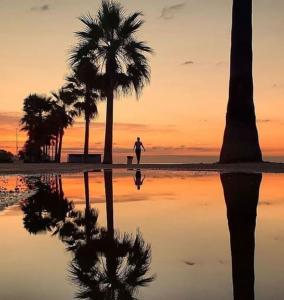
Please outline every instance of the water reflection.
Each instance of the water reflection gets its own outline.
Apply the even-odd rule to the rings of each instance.
[[[232,263],[233,287],[235,300],[254,300],[254,280],[255,282],[254,267],[255,237],[255,231],[257,212],[257,208],[259,196],[259,190],[262,178],[262,174],[221,174],[221,181],[223,186],[226,205],[227,207],[227,214],[230,236]]]
[[[84,212],[75,209],[73,203],[64,197],[61,177],[57,176],[46,178],[27,179],[27,184],[37,192],[22,203],[21,207],[24,213],[24,226],[28,232],[34,234],[50,232],[64,243],[66,250],[72,253],[72,258],[69,269],[71,277],[79,289],[76,297],[80,299],[103,299],[118,300],[137,299],[138,288],[146,286],[153,281],[154,277],[148,274],[151,261],[151,246],[144,241],[140,231],[135,235],[120,233],[114,229],[113,184],[113,175],[111,170],[105,170],[104,175],[107,220],[107,228],[101,227],[97,224],[98,216],[98,211],[92,208],[90,203],[89,174],[84,172],[85,206]]]
[[[137,190],[140,190],[141,186],[142,186],[146,176],[144,174],[143,177],[140,169],[137,169],[136,174],[135,172],[134,182],[135,186],[136,184]]]
[[[61,176],[50,176],[46,177],[39,177],[33,178],[29,177],[25,178],[26,184],[28,188],[36,191],[32,196],[21,202],[21,207],[24,214],[23,222],[26,229],[30,234],[35,234],[53,230],[59,222],[64,222],[69,213],[73,210],[74,206],[64,195],[62,187],[62,183]]]

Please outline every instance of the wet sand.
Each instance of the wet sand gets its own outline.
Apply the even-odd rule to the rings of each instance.
[[[138,166],[135,164],[131,165],[121,164],[106,165],[86,164],[77,164],[63,163],[59,164],[51,163],[27,164],[20,162],[16,162],[11,164],[0,164],[0,175],[7,175],[26,174],[30,175],[35,174],[40,174],[51,173],[55,174],[70,173],[77,173],[87,171],[93,171],[103,169],[135,169],[139,167],[140,169],[163,170],[181,171],[208,172],[230,172],[261,173],[284,173],[284,163],[272,163],[268,162],[260,163],[231,164],[227,165],[215,163],[211,164],[202,163],[196,164],[142,164]]]

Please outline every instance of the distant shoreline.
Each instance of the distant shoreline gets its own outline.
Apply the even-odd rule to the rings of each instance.
[[[10,164],[0,164],[0,175],[26,175],[47,174],[80,173],[86,171],[90,172],[103,169],[134,169],[138,168],[146,170],[184,171],[201,172],[216,172],[220,173],[224,172],[252,173],[284,173],[284,163],[273,163],[269,162],[259,163],[247,163],[231,164],[227,165],[215,163],[203,163],[189,164],[185,163],[175,164],[155,164],[151,163],[147,164],[142,164],[138,166],[135,164],[131,165],[121,164],[105,165],[83,164],[75,164],[65,163],[57,164],[53,163],[27,164],[18,162]]]

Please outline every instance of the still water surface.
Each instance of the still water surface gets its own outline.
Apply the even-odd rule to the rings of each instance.
[[[1,241],[0,254],[1,277],[0,284],[0,300],[25,299],[29,300],[42,299],[110,299],[180,300],[229,299],[272,299],[284,299],[284,175],[260,174],[210,174],[201,173],[148,171],[141,173],[134,171],[114,171],[56,176],[26,177],[5,177],[0,179],[0,195],[1,199],[0,228]]]

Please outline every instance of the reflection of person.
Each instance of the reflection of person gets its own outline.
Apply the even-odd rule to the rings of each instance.
[[[143,148],[144,152],[146,151],[144,146],[140,139],[140,137],[137,137],[137,139],[134,145],[134,150],[136,154],[137,162],[139,165],[141,157],[141,152]]]
[[[145,175],[144,175],[142,180],[142,175],[140,170],[137,170],[134,178],[134,182],[137,187],[137,188],[139,191],[141,186],[142,186],[145,179]]]

